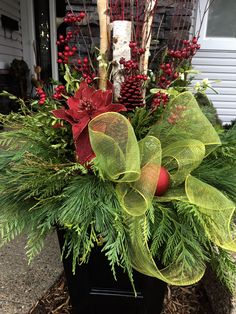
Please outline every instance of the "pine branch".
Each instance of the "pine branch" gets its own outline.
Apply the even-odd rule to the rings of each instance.
[[[219,280],[227,287],[229,291],[233,294],[235,293],[236,272],[236,264],[235,260],[232,255],[228,252],[224,250],[219,248],[214,248],[216,249],[212,251],[211,262],[211,266],[213,270],[216,274]]]
[[[204,228],[196,217],[190,212],[185,210],[189,205],[182,202],[173,203],[166,206],[161,205],[157,202],[154,201],[155,215],[155,221],[153,227],[153,236],[151,246],[151,251],[154,256],[157,256],[160,261],[166,266],[174,262],[182,265],[184,269],[193,269],[197,267],[202,267],[207,260],[208,262],[207,248],[209,244],[209,241],[204,231]],[[182,214],[184,210],[189,214],[184,215]]]

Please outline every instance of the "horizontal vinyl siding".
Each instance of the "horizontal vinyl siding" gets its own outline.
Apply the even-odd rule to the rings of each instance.
[[[3,30],[1,23],[0,19],[0,69],[7,68],[14,58],[18,59],[22,59],[23,55],[22,40],[20,20],[20,0],[0,0],[0,15],[5,15],[18,21],[19,23],[19,31],[15,31],[11,34],[10,30]]]
[[[201,80],[207,78],[211,81],[217,80],[219,82],[212,82],[212,86],[219,94],[215,94],[211,89],[207,91],[208,94],[218,112],[220,119],[225,123],[229,122],[236,118],[236,51],[214,50],[200,50],[196,55],[193,60],[193,65],[195,69],[200,71],[195,80],[194,81],[195,84],[197,80]]]

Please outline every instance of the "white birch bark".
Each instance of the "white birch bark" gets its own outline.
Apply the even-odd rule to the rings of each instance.
[[[113,69],[112,73],[114,90],[114,99],[117,101],[120,94],[120,86],[123,80],[123,76],[121,72],[121,66],[119,62],[122,57],[126,59],[126,60],[130,60],[131,58],[131,50],[129,46],[131,39],[132,25],[131,21],[119,20],[115,21],[114,21],[112,26],[113,30]]]

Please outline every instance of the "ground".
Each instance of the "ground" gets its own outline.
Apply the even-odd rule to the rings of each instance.
[[[178,287],[168,286],[165,299],[163,314],[213,314],[210,304],[205,293],[205,291],[201,283],[190,287]],[[71,306],[64,274],[59,278],[59,279],[49,291],[44,295],[42,299],[37,302],[32,308],[28,314],[71,314]]]

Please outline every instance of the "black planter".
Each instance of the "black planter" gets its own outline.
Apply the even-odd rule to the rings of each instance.
[[[75,275],[73,275],[71,267],[72,261],[70,256],[62,261],[63,263],[73,310],[73,314],[158,314],[162,312],[163,303],[166,287],[165,283],[157,279],[143,275],[134,270],[134,279],[137,292],[137,297],[135,297],[127,275],[117,268],[117,281],[115,281],[105,256],[97,248],[91,255],[89,263],[77,267]],[[63,230],[58,230],[58,237],[61,248],[64,242],[64,234]]]

